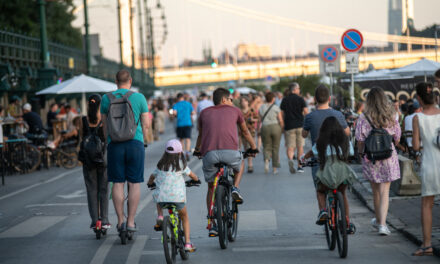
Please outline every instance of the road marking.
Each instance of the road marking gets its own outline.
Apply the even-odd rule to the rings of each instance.
[[[64,195],[58,195],[56,196],[64,199],[72,199],[81,197],[85,197],[86,196],[85,191],[86,190],[78,190],[70,194]]]
[[[91,264],[100,264],[104,263],[105,259],[107,256],[111,248],[115,242],[118,237],[119,236],[107,236],[103,243],[101,245],[96,252],[93,258],[90,263]]]
[[[26,191],[34,188],[43,184],[46,184],[52,182],[79,171],[82,168],[77,168],[79,169],[76,169],[69,171],[63,173],[58,176],[52,178],[32,185],[18,190],[14,192],[8,194],[1,197],[0,196],[0,200],[6,199]]]
[[[250,211],[239,211],[240,216],[239,223],[239,230],[245,231],[264,230],[277,230],[277,222],[275,210],[254,210]],[[265,221],[261,221],[262,218]]]
[[[147,241],[148,237],[147,235],[140,235],[135,237],[135,242],[131,248],[128,257],[126,261],[127,264],[135,263],[139,263],[140,261],[140,259],[143,254],[143,250]]]
[[[151,250],[147,251],[143,251],[142,254],[143,255],[160,255],[164,254],[164,251],[162,250]]]
[[[139,216],[138,215],[152,200],[152,196],[150,191],[147,195],[147,197],[143,200],[142,200],[137,209],[137,211],[135,216]]]
[[[37,217],[32,217],[21,223],[5,231],[0,234],[0,238],[11,238],[28,237],[32,237],[44,231],[50,227],[66,219],[68,216],[35,216]]]
[[[62,206],[86,206],[89,204],[85,203],[49,203],[47,204],[36,204],[26,205],[25,208],[42,207]]]
[[[249,252],[278,251],[290,251],[309,250],[322,250],[327,249],[327,247],[319,246],[304,246],[294,247],[288,246],[290,247],[244,247],[232,248],[233,253],[234,252]]]

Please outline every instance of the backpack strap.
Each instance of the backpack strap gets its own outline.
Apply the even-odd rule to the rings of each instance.
[[[128,100],[128,99],[131,95],[135,93],[134,91],[129,90],[129,91],[125,93],[122,97],[123,98]]]
[[[110,93],[106,93],[106,94],[110,101],[110,103],[117,98],[116,97],[113,93],[114,92],[108,92]]]
[[[364,115],[367,121],[373,129],[377,129],[376,128],[371,121],[367,115]]]

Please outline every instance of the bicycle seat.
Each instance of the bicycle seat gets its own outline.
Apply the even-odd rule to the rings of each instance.
[[[224,166],[228,166],[228,164],[220,162],[221,163],[216,163],[214,166],[217,168],[223,168]]]
[[[160,203],[162,204],[162,208],[165,209],[170,209],[175,208],[177,207],[175,203]]]

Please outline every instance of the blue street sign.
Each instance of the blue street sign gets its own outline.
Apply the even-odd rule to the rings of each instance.
[[[363,44],[363,37],[361,33],[358,30],[354,29],[350,29],[346,31],[342,35],[341,39],[341,43],[345,50],[349,52],[356,52],[361,49],[361,48]]]
[[[321,52],[321,58],[326,62],[335,62],[338,57],[339,53],[336,47],[332,46],[328,46],[324,48],[323,48]]]

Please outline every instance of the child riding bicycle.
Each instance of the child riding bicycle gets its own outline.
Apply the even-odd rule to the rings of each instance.
[[[352,145],[336,117],[330,116],[324,120],[321,126],[316,144],[313,145],[312,150],[305,154],[301,161],[303,162],[312,157],[317,157],[319,164],[319,168],[315,182],[319,196],[323,196],[325,198],[327,191],[336,189],[340,191],[344,198],[344,203],[346,210],[346,217],[348,225],[347,234],[355,234],[355,225],[349,221],[349,206],[346,194],[346,189],[348,185],[355,177],[355,173],[346,162],[348,161],[348,157],[354,155],[354,150]],[[324,225],[327,218],[327,212],[326,208],[320,208],[320,217],[316,223],[319,225]]]
[[[184,178],[185,176],[189,176],[194,181],[199,182],[198,178],[187,166],[186,160],[184,156],[181,143],[178,140],[174,139],[167,142],[165,152],[157,165],[157,167],[150,177],[147,185],[152,186],[154,182],[156,184],[156,188],[153,193],[153,198],[157,205],[158,216],[157,219],[156,229],[162,225],[163,219],[163,206],[168,203],[172,203],[176,205],[176,208],[182,221],[186,243],[185,246],[185,251],[190,252],[194,252],[197,248],[190,242],[190,225],[186,205],[186,190]]]

